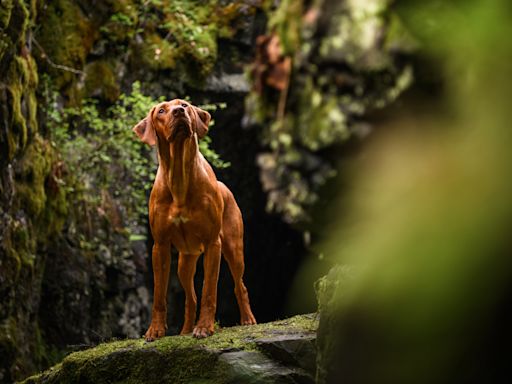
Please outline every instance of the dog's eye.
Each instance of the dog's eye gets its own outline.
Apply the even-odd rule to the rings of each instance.
[[[166,111],[162,108],[157,112],[160,114],[164,113]]]
[[[184,104],[184,102],[181,106],[185,108],[189,107],[188,106],[188,104]]]

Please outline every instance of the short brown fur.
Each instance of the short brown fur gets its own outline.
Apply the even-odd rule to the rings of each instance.
[[[165,336],[167,312],[167,291],[169,276],[171,243],[179,250],[178,277],[186,295],[184,324],[180,334],[193,333],[194,337],[202,338],[213,334],[217,299],[217,286],[222,252],[229,266],[235,285],[235,293],[241,316],[241,324],[246,325],[257,323],[250,308],[248,293],[243,281],[244,266],[243,245],[243,224],[241,212],[230,190],[222,183],[217,180],[213,170],[199,151],[198,142],[207,132],[210,119],[209,113],[182,100],[177,99],[161,103],[152,108],[147,116],[132,129],[144,143],[158,147],[159,166],[149,201],[149,219],[154,242],[152,253],[154,280],[154,298],[151,323],[145,335],[147,342]],[[194,277],[198,258],[204,251],[204,277],[199,320],[195,324],[197,299],[194,288]]]

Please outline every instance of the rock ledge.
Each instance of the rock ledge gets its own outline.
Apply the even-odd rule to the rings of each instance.
[[[243,327],[239,326],[221,329],[214,335],[206,339],[197,340],[190,336],[170,336],[151,343],[133,339],[105,343],[90,349],[70,354],[60,363],[46,371],[25,380],[23,384],[46,383],[68,383],[72,382],[101,384],[106,383],[222,383],[313,383],[315,374],[315,343],[318,320],[316,314],[307,314],[269,323]]]

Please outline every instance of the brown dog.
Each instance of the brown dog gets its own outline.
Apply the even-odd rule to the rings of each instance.
[[[150,145],[157,145],[158,150],[159,166],[149,201],[149,219],[154,242],[152,257],[154,276],[154,298],[151,324],[145,335],[147,342],[165,335],[166,327],[167,290],[169,276],[171,243],[179,250],[178,275],[186,296],[184,324],[180,334],[193,333],[194,337],[202,338],[213,334],[217,297],[217,286],[222,252],[228,264],[235,283],[235,293],[241,316],[241,324],[245,325],[257,323],[250,309],[248,293],[242,279],[244,271],[243,244],[243,223],[241,213],[231,191],[222,183],[218,181],[212,169],[198,149],[198,140],[206,135],[210,118],[209,113],[182,100],[177,99],[154,106],[146,117],[132,129],[142,141]],[[195,325],[197,299],[194,288],[194,277],[198,258],[204,251],[204,278],[199,321]]]

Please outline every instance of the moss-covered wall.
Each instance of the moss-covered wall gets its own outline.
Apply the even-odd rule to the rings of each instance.
[[[288,283],[280,282],[282,273],[295,270],[304,251],[301,234],[290,230],[278,217],[266,215],[253,158],[261,151],[259,138],[269,150],[259,156],[263,186],[267,189],[269,205],[291,223],[308,218],[308,210],[317,200],[318,189],[333,173],[331,165],[321,152],[357,133],[356,121],[369,109],[391,102],[408,84],[408,66],[397,58],[406,46],[391,36],[402,36],[398,22],[387,10],[388,1],[376,1],[374,7],[363,12],[346,2],[289,0],[281,2],[275,10],[270,1],[249,5],[244,2],[111,0],[102,2],[59,0],[50,2],[13,0],[3,1],[0,16],[0,118],[2,239],[1,247],[0,292],[6,299],[0,302],[0,346],[2,357],[0,380],[17,379],[49,362],[70,345],[90,344],[117,335],[136,336],[147,321],[150,299],[147,280],[146,250],[142,244],[129,242],[125,210],[107,190],[92,196],[78,188],[66,161],[53,141],[47,114],[69,106],[78,106],[84,98],[95,98],[101,110],[109,106],[137,80],[142,82],[144,91],[155,97],[194,94],[200,101],[209,101],[209,92],[216,92],[231,103],[229,111],[217,118],[225,127],[224,135],[217,135],[227,159],[237,163],[231,172],[218,173],[234,190],[245,216],[247,233],[253,234],[246,240],[248,285],[259,286],[255,277],[264,272],[278,253],[282,267],[272,269],[274,283],[256,291],[251,297],[265,319],[269,321],[286,299]],[[259,122],[263,135],[256,129],[244,132],[240,128],[246,84],[214,89],[226,71],[242,76],[242,61],[248,61],[256,34],[262,31],[253,18],[259,7],[267,8],[270,21],[268,33],[278,37],[281,44],[275,72],[269,71],[265,59],[258,64],[265,68],[254,77],[263,84],[247,101],[249,115]],[[228,273],[221,273],[221,290],[231,291]],[[181,298],[176,278],[171,288],[173,299]],[[58,97],[48,106],[47,91],[57,91]],[[177,327],[180,311],[175,310],[169,322]],[[246,146],[242,154],[233,144]],[[220,310],[233,306],[219,303]],[[180,305],[174,300],[170,305],[177,309]]]
[[[116,101],[120,90],[129,91],[134,80],[141,80],[155,88],[150,91],[160,96],[164,89],[182,90],[185,84],[201,88],[206,77],[212,72],[218,58],[218,39],[232,37],[241,27],[241,19],[255,13],[256,5],[244,5],[241,1],[227,3],[211,0],[205,2],[195,1],[152,1],[130,0],[126,1],[112,0],[99,3],[70,0],[60,0],[39,5],[38,29],[34,31],[35,49],[42,71],[49,74],[68,104],[77,105],[83,97],[96,97],[108,102]]]
[[[39,132],[36,89],[38,85],[38,68],[31,51],[32,27],[37,14],[37,5],[35,1],[28,3],[20,0],[3,2],[0,29],[1,40],[0,61],[0,97],[2,106],[0,110],[0,146],[2,152],[0,182],[1,195],[0,208],[2,219],[0,226],[0,293],[2,297],[0,304],[0,353],[2,357],[0,365],[0,381],[9,382],[39,367],[43,351],[41,344],[37,315],[45,257],[41,250],[61,229],[66,211],[62,195],[58,190],[50,190],[47,183],[57,160],[57,153],[50,143]]]
[[[263,139],[268,149],[258,157],[263,185],[268,194],[268,209],[282,215],[289,223],[310,224],[320,199],[320,190],[336,173],[334,161],[338,159],[342,144],[364,137],[372,127],[365,121],[369,113],[392,103],[411,83],[413,76],[409,55],[416,46],[388,0],[352,1],[326,0],[319,1],[285,0],[274,10],[270,10],[267,37],[259,39],[257,60],[252,70],[253,91],[246,102],[249,120],[263,129]]]
[[[202,86],[216,64],[218,55],[218,40],[231,38],[239,29],[241,20],[253,15],[256,8],[237,2],[162,1],[116,0],[97,2],[71,0],[43,1],[5,0],[0,5],[0,211],[0,382],[10,383],[61,358],[63,352],[81,345],[89,345],[116,336],[138,336],[147,324],[151,298],[148,289],[146,250],[142,242],[130,242],[126,211],[115,198],[104,191],[96,196],[87,195],[78,186],[60,150],[55,144],[47,115],[68,106],[78,106],[84,98],[95,98],[100,104],[100,109],[108,107],[124,92],[129,91],[134,80],[139,80],[153,97],[183,95],[185,86],[195,89]],[[59,94],[51,105],[47,105],[49,91]],[[137,229],[145,230],[142,219]]]

